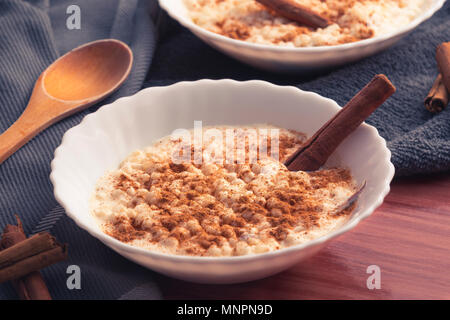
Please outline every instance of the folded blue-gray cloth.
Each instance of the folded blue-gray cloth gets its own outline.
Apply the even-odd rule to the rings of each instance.
[[[131,0],[62,0],[54,1],[42,0],[25,1],[19,0],[0,0],[0,132],[6,130],[19,116],[25,108],[35,81],[43,70],[61,55],[83,43],[104,38],[115,38],[126,42],[133,50],[135,62],[130,77],[120,89],[104,103],[113,101],[119,97],[133,94],[140,89],[151,62],[155,42],[154,29],[145,7],[147,1]],[[48,229],[61,242],[69,242],[69,256],[68,260],[46,268],[42,272],[53,299],[158,299],[162,296],[152,279],[152,272],[120,256],[78,227],[64,212],[54,199],[51,184],[49,180],[50,166],[54,151],[66,130],[75,125],[89,112],[95,111],[94,107],[86,111],[66,119],[51,127],[27,144],[0,166],[0,228],[15,222],[14,212],[21,216],[27,235]],[[66,282],[70,274],[66,273],[69,265],[78,265],[81,271],[81,289],[69,289]],[[0,284],[0,299],[16,299],[17,295],[10,284]],[[79,9],[81,13],[80,29],[77,29],[77,20],[71,20]]]

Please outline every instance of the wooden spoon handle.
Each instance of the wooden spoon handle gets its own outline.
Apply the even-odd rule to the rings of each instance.
[[[0,136],[0,164],[8,158],[15,152],[40,132],[49,126],[52,122],[47,119],[37,119],[33,114],[25,112],[20,117],[15,123],[2,134]]]
[[[2,134],[0,136],[0,165],[14,153],[34,137],[51,125],[68,116],[80,110],[82,108],[74,108],[73,106],[80,103],[76,102],[55,102],[54,100],[42,97],[37,95],[39,99],[31,99],[29,104],[23,113],[15,123]],[[42,108],[42,105],[48,106],[48,109]],[[84,104],[83,107],[84,108],[91,104]]]
[[[0,136],[0,164],[10,157],[10,156],[43,130],[62,119],[81,110],[90,106],[93,102],[88,99],[76,101],[66,101],[58,100],[48,96],[42,88],[42,74],[37,81],[28,105],[23,113],[15,123],[2,134]]]

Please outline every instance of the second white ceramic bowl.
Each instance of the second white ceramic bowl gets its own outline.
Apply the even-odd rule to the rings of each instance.
[[[377,53],[389,47],[413,30],[420,24],[430,18],[444,4],[446,0],[423,0],[423,7],[419,16],[406,26],[399,28],[395,31],[381,36],[357,42],[333,46],[298,48],[288,48],[279,46],[258,44],[232,39],[206,30],[193,23],[184,4],[183,0],[159,0],[159,4],[170,16],[192,32],[206,43],[224,53],[252,66],[270,71],[288,73],[308,72],[349,63]]]
[[[239,125],[259,123],[267,123],[312,134],[341,108],[333,101],[310,92],[305,92],[293,87],[282,87],[260,81],[237,82],[230,80],[203,80],[195,82],[182,82],[171,86],[145,89],[130,97],[122,98],[85,117],[80,124],[67,131],[55,153],[51,176],[55,196],[66,212],[79,226],[120,254],[144,266],[167,275],[184,280],[206,283],[235,283],[258,279],[283,271],[320,250],[328,241],[353,228],[363,219],[369,216],[382,202],[389,190],[389,185],[395,171],[390,161],[390,153],[376,129],[366,124],[362,125],[340,145],[329,161],[349,168],[357,182],[367,181],[367,185],[360,197],[357,208],[348,223],[332,233],[307,243],[268,253],[235,257],[198,257],[169,255],[150,251],[125,244],[103,233],[89,212],[89,199],[97,180],[107,170],[117,168],[120,162],[132,151],[142,148],[180,128],[192,129],[195,120],[202,120],[204,125]]]

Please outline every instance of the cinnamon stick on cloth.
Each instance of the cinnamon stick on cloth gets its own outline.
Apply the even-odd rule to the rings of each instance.
[[[449,93],[450,91],[450,42],[446,42],[438,46],[436,53],[436,58],[438,65],[440,71],[442,75],[442,80]]]
[[[54,237],[47,233],[42,233],[34,236],[27,239],[24,232],[19,218],[17,218],[18,222],[17,226],[8,225],[5,229],[0,244],[1,249],[0,254],[0,283],[11,280],[13,280],[13,284],[21,299],[35,299],[46,300],[52,299],[38,270],[64,259],[67,257],[67,250],[65,245],[61,245],[57,243]]]
[[[318,170],[326,161],[344,139],[349,135],[385,101],[397,90],[385,75],[377,75],[359,92],[331,119],[327,122],[309,139],[295,152],[289,157],[285,164],[290,171],[311,171]]]
[[[19,279],[11,281],[21,300],[51,300],[51,296],[45,283],[39,271],[35,271]],[[2,238],[0,242],[0,250],[8,248],[27,239],[23,230],[21,220],[16,216],[18,224],[17,226],[11,225],[7,225],[4,230]]]
[[[297,3],[292,0],[255,0],[258,2],[267,7],[271,9],[280,15],[294,21],[307,26],[315,28],[324,28],[331,24],[327,18],[323,17],[307,7]]]
[[[0,251],[0,283],[11,280],[18,279],[32,272],[39,270],[57,262],[64,260],[67,255],[66,245],[57,244],[55,241],[48,241],[46,234],[41,234],[22,241],[4,250]],[[35,248],[40,248],[39,250]]]
[[[438,113],[445,109],[449,102],[449,93],[447,90],[445,85],[442,80],[442,76],[443,75],[439,74],[434,83],[430,91],[425,99],[424,103],[427,110],[433,113]]]

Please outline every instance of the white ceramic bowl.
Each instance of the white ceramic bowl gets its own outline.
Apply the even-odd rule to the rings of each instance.
[[[203,80],[194,82],[182,82],[171,86],[145,89],[130,97],[122,98],[85,117],[81,123],[66,132],[51,164],[52,169],[51,178],[56,199],[64,208],[69,216],[82,228],[120,254],[139,264],[172,277],[201,283],[235,283],[258,279],[283,271],[318,251],[330,240],[354,227],[363,219],[369,216],[382,202],[389,190],[389,185],[394,173],[394,168],[390,161],[390,152],[374,127],[363,124],[339,146],[329,161],[349,167],[357,182],[367,181],[367,186],[361,195],[358,206],[348,223],[332,233],[307,243],[264,254],[222,258],[179,256],[157,253],[125,244],[103,233],[95,222],[88,209],[88,201],[97,180],[106,170],[116,168],[129,153],[145,146],[179,128],[192,129],[195,120],[202,120],[204,125],[237,125],[259,123],[268,123],[305,132],[310,135],[335,114],[340,108],[334,101],[309,92],[305,92],[293,87],[282,87],[261,81],[238,82],[231,80]]]
[[[256,44],[232,39],[206,30],[193,23],[189,16],[183,0],[159,0],[160,5],[170,16],[192,32],[206,43],[228,55],[255,67],[276,72],[307,72],[353,62],[381,51],[394,44],[439,10],[446,0],[425,0],[420,15],[406,26],[399,28],[394,32],[373,38],[352,43],[333,46],[327,46],[303,48],[287,48],[279,46]]]

